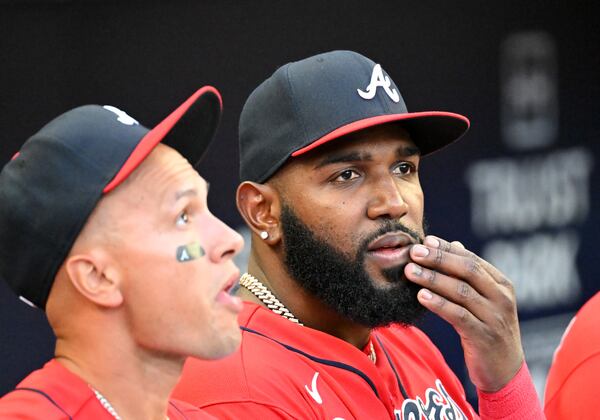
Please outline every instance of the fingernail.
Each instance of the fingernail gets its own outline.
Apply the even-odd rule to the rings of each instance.
[[[418,276],[420,276],[422,273],[423,272],[422,267],[418,265],[413,263],[412,266],[412,273]]]
[[[420,293],[421,298],[425,300],[430,300],[434,297],[433,296],[428,290],[424,289],[422,289]]]
[[[424,243],[429,246],[433,248],[437,248],[441,245],[440,244],[439,240],[434,237],[430,236],[429,236],[425,238]]]
[[[429,249],[421,245],[415,245],[413,248],[413,253],[415,256],[422,257],[426,257],[428,254],[429,256]]]

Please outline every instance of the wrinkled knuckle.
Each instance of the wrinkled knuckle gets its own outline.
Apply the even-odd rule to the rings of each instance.
[[[468,299],[471,297],[473,289],[466,283],[464,282],[459,282],[457,286],[457,292],[460,298],[464,300]]]
[[[505,287],[514,294],[514,285],[506,276],[502,275],[501,274],[499,281],[500,284]]]
[[[475,276],[481,273],[482,267],[481,269],[481,264],[478,258],[476,258],[473,254],[466,259],[465,263],[467,272],[472,276]]]
[[[430,286],[434,286],[437,282],[437,272],[434,270],[428,270],[427,273],[427,277],[428,283]]]
[[[439,241],[441,242],[440,247],[444,252],[450,252],[452,247],[451,243],[450,243],[446,241]]]
[[[460,323],[464,325],[468,323],[469,319],[469,312],[464,308],[460,307],[460,308],[458,311],[458,319],[460,322]]]
[[[436,304],[440,310],[442,308],[446,305],[446,299],[440,296],[436,303]]]
[[[441,265],[442,261],[443,263],[444,256],[444,252],[441,248],[437,248],[436,250],[435,257],[434,261],[437,266]]]
[[[514,293],[502,293],[501,296],[501,302],[502,308],[506,311],[511,312],[515,310],[516,310],[516,301]]]

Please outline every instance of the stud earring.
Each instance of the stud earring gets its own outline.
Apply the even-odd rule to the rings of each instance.
[[[260,234],[261,239],[266,240],[269,236],[268,232],[266,231],[261,231]]]

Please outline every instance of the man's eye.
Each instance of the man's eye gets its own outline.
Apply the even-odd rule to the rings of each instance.
[[[348,181],[356,178],[359,176],[357,172],[353,170],[347,169],[349,170],[345,170],[338,175],[335,179],[335,181]]]
[[[414,165],[408,162],[403,162],[396,166],[394,170],[395,173],[402,175],[407,175],[415,171]]]
[[[188,211],[182,211],[177,218],[176,225],[179,226],[183,226],[189,223],[189,216],[187,212]]]

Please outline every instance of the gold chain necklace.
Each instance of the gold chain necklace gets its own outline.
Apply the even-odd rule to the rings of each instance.
[[[94,392],[96,397],[106,411],[110,414],[117,420],[121,420],[121,418],[118,414],[114,408],[110,403],[99,391],[94,388],[90,386],[90,387],[93,391]]]
[[[99,402],[100,402],[104,409],[117,420],[122,420],[114,408],[110,403],[100,392],[90,385],[87,385],[91,388]],[[170,420],[168,416],[166,416],[165,420]]]
[[[272,293],[265,285],[249,273],[244,273],[240,279],[239,284],[247,289],[269,308],[273,312],[291,321],[300,325],[303,325]]]
[[[248,290],[262,302],[273,312],[291,321],[300,325],[303,325],[273,294],[263,283],[249,273],[244,273],[239,280],[239,284]],[[368,357],[374,364],[377,360],[374,346],[371,340],[369,340],[369,352]]]

